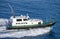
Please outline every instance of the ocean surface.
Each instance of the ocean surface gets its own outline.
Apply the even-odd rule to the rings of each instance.
[[[6,19],[9,19],[11,15],[11,8],[9,7],[9,3],[13,8],[14,9],[14,14],[15,16],[18,16],[22,14],[22,15],[27,15],[27,12],[28,14],[31,18],[36,18],[36,19],[43,19],[44,21],[47,21],[47,20],[55,20],[56,21],[56,23],[51,31],[49,35],[38,35],[38,36],[25,36],[25,37],[18,38],[18,39],[60,39],[60,0],[0,0],[0,18],[3,18],[4,19],[6,18]],[[6,39],[15,39],[15,38],[6,37]],[[2,39],[2,38],[1,39]],[[17,38],[16,39],[17,39]]]

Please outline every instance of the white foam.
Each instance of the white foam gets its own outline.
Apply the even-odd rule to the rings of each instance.
[[[5,25],[6,23],[5,22],[9,20],[7,19],[0,18],[0,25]]]
[[[26,36],[35,36],[44,34],[49,32],[50,30],[50,28],[36,28],[38,29],[33,29],[21,31],[20,30],[16,32],[14,30],[10,30],[10,31],[11,33],[8,32],[9,30],[8,31],[6,30],[4,31],[8,33],[3,34],[0,34],[0,36],[1,38],[6,37],[18,37],[18,38]]]

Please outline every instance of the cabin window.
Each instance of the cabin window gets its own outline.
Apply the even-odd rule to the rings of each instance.
[[[17,21],[22,21],[22,19],[17,19]]]
[[[23,19],[23,21],[27,21],[29,19]]]

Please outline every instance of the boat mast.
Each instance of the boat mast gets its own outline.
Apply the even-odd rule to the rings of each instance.
[[[30,18],[28,14],[27,12],[27,18]]]
[[[8,4],[11,9],[11,14],[14,19],[15,15],[14,17],[14,11],[12,6],[8,3]]]

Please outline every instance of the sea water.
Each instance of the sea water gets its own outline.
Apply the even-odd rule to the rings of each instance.
[[[25,15],[28,13],[28,15],[32,18],[41,19],[45,21],[46,19],[46,21],[49,20],[47,21],[51,20],[55,20],[56,22],[56,23],[50,32],[50,34],[48,35],[44,35],[30,36],[20,37],[20,39],[60,39],[60,0],[0,0],[0,18],[4,18],[9,19],[11,15],[11,9],[8,4],[9,4],[13,7],[14,11],[14,15],[17,16],[22,15],[20,14]],[[10,39],[14,37],[4,37],[8,39],[10,38]],[[3,32],[3,34],[9,32],[7,31],[8,32]],[[23,36],[23,35],[22,34],[22,36]]]

